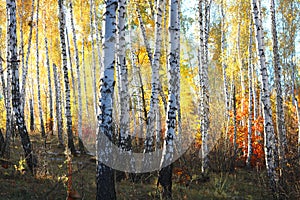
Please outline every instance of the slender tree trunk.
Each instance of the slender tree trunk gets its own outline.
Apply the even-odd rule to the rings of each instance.
[[[42,137],[45,137],[45,129],[43,117],[43,112],[41,103],[40,80],[40,76],[39,59],[39,46],[38,48],[39,42],[38,34],[39,10],[39,0],[37,0],[36,17],[36,64],[37,76],[38,98],[38,107],[39,111],[40,123]]]
[[[68,147],[71,151],[72,155],[76,153],[74,144],[73,140],[72,123],[71,107],[70,98],[70,89],[68,73],[67,62],[66,44],[65,41],[65,30],[66,28],[65,23],[64,2],[63,0],[58,0],[59,12],[59,26],[60,34],[62,57],[62,63],[64,75],[65,89],[65,104],[66,102],[65,109],[65,114],[67,121],[67,127],[68,143]]]
[[[62,114],[61,89],[60,84],[60,80],[57,69],[57,67],[53,62],[53,70],[55,89],[56,109],[56,117],[57,127],[58,141],[58,145],[59,147],[63,147],[64,146],[63,133],[63,127]]]
[[[53,100],[52,89],[51,76],[50,65],[48,49],[48,40],[46,36],[47,30],[46,23],[44,20],[44,31],[45,35],[44,39],[45,45],[46,61],[47,69],[48,82],[49,98],[49,99],[50,117],[48,121],[49,125],[48,125],[50,129],[49,130],[53,136],[53,120],[54,122],[53,113]]]
[[[88,103],[87,88],[87,83],[86,70],[84,55],[85,57],[84,46],[84,37],[82,40],[82,67],[83,71],[84,87],[85,99],[86,111],[88,119],[90,118],[89,109]]]
[[[25,153],[25,157],[28,167],[32,173],[37,163],[36,159],[33,155],[31,145],[30,139],[28,134],[24,119],[24,116],[21,111],[21,106],[19,84],[19,76],[17,48],[16,20],[16,5],[15,0],[6,0],[7,18],[7,25],[8,23],[7,32],[7,38],[8,42],[7,53],[7,58],[8,68],[12,69],[12,99],[13,112],[16,119],[17,124],[19,132],[21,138],[21,142]]]
[[[21,100],[21,111],[23,114],[24,115],[25,98],[26,94],[26,82],[28,71],[29,55],[30,57],[31,46],[33,31],[34,9],[34,4],[35,0],[32,0],[31,10],[32,8],[30,20],[28,25],[30,26],[29,34],[28,39],[28,44],[26,56],[25,62],[25,66],[23,70],[22,68],[22,75]]]
[[[261,98],[263,106],[264,128],[264,143],[266,166],[268,175],[270,179],[270,187],[274,193],[274,197],[277,198],[279,193],[278,188],[278,175],[276,170],[277,166],[276,159],[277,150],[276,145],[276,141],[273,123],[272,118],[272,113],[268,78],[264,46],[264,36],[262,30],[262,24],[260,16],[261,9],[260,11],[257,0],[252,0],[252,4],[253,20],[255,24],[256,29],[255,30],[257,46],[258,55],[260,64],[260,70],[262,94]]]
[[[118,11],[118,31],[119,35],[118,36],[119,40],[118,59],[118,66],[120,74],[120,89],[119,93],[120,99],[120,110],[121,108],[120,117],[120,144],[119,144],[122,149],[129,150],[131,149],[131,138],[129,132],[129,125],[130,121],[129,110],[129,103],[128,80],[128,71],[126,61],[126,43],[125,39],[126,21],[126,17],[127,1],[125,0],[119,0]]]
[[[95,51],[94,33],[93,12],[94,2],[93,0],[90,0],[90,24],[91,34],[92,52],[92,78],[93,96],[94,108],[95,116],[97,116],[98,112],[97,100],[96,83],[96,68]]]
[[[200,60],[202,64],[200,64],[200,86],[201,90],[200,95],[201,121],[201,125],[202,144],[201,148],[202,154],[202,166],[201,170],[204,175],[207,171],[208,165],[208,147],[209,125],[209,91],[208,68],[208,43],[209,29],[209,25],[210,5],[212,1],[208,0],[203,1],[205,2],[199,1],[199,12],[203,12],[204,7],[204,18],[202,13],[199,13],[201,22],[200,23],[200,49],[201,47],[200,54],[201,58]]]
[[[234,171],[235,165],[237,154],[237,116],[236,99],[236,89],[234,83],[233,84],[233,97],[232,95],[233,101],[233,124],[234,128],[233,139],[233,160],[232,164],[231,171]]]
[[[286,160],[285,152],[287,151],[287,142],[285,124],[285,120],[283,107],[282,88],[281,82],[282,70],[280,64],[277,33],[276,27],[275,6],[274,0],[271,0],[271,9],[270,7],[271,13],[272,28],[273,44],[273,61],[275,78],[275,82],[276,88],[275,86],[276,96],[276,121],[278,137],[278,145],[279,159],[280,169],[284,169],[287,161]]]
[[[70,47],[69,37],[67,27],[66,30],[66,41],[67,46],[66,46],[67,48],[69,60],[70,73],[71,77],[72,87],[73,96],[72,94],[73,100],[73,105],[75,108],[77,103],[76,98],[76,92],[75,81],[73,69],[72,57]]]
[[[34,113],[33,100],[31,97],[29,100],[30,114],[30,131],[34,131]]]
[[[174,150],[174,140],[176,136],[176,126],[178,114],[178,108],[179,102],[177,102],[180,90],[179,87],[178,82],[180,78],[179,68],[180,62],[180,33],[179,10],[179,0],[169,0],[170,8],[170,12],[169,17],[170,25],[169,27],[170,45],[168,73],[168,84],[169,94],[168,98],[169,100],[167,112],[166,127],[166,135],[163,148],[163,154],[161,164],[162,169],[160,170],[159,177],[159,182],[163,187],[163,199],[172,199],[172,162]]]
[[[152,80],[151,78],[152,92],[150,102],[150,109],[147,117],[147,129],[144,152],[149,153],[154,151],[154,147],[155,125],[156,119],[155,117],[158,110],[158,100],[160,80],[159,79],[159,73],[161,52],[162,34],[161,21],[162,23],[162,10],[164,2],[162,0],[158,0],[157,7],[157,12],[155,22],[156,26],[155,27],[155,49],[151,67],[152,69]],[[145,165],[143,166],[149,166],[151,161],[149,160],[145,160]]]
[[[225,31],[225,21],[224,4],[224,0],[222,0],[221,11],[222,18],[221,25],[222,28],[221,33],[221,45],[222,63],[223,80],[224,90],[225,108],[225,117],[226,121],[225,134],[225,139],[227,143],[228,129],[230,118],[230,114],[229,116],[230,109],[229,105],[230,99],[228,89],[227,74],[226,72],[227,66],[225,63],[226,55],[225,48],[226,44]]]
[[[246,163],[249,168],[251,164],[252,148],[252,120],[253,104],[253,96],[252,91],[253,93],[252,84],[252,79],[253,81],[252,73],[253,75],[252,68],[252,27],[252,22],[250,22],[249,27],[249,46],[248,50],[249,54],[248,65],[248,84],[249,92],[248,111],[249,115],[248,118],[248,148],[247,148],[248,150]]]
[[[105,144],[105,151],[98,152],[103,148],[100,139],[102,137],[108,137],[109,140],[112,140],[113,136],[113,102],[114,86],[115,82],[114,78],[115,64],[115,60],[116,26],[116,11],[118,4],[117,0],[106,0],[105,21],[105,29],[104,39],[103,50],[104,72],[101,78],[100,92],[101,94],[99,109],[100,107],[100,113],[97,117],[98,119],[97,142],[97,153],[98,157],[97,166],[97,174],[96,178],[97,182],[97,194],[96,199],[99,200],[115,200],[116,196],[114,178],[114,170],[110,167],[101,162],[107,162],[111,157],[112,143],[110,142]]]
[[[77,39],[75,29],[73,13],[73,8],[72,1],[70,1],[70,15],[72,32],[73,36],[73,40],[75,51],[75,59],[77,74],[78,100],[78,130],[79,148],[80,152],[84,154],[85,150],[82,139],[82,100],[81,95],[82,97],[81,88],[80,67],[79,54],[77,44]],[[74,86],[75,88],[75,85]]]

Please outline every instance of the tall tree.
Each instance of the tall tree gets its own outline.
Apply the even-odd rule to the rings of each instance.
[[[251,6],[252,6],[253,19],[255,26],[255,32],[257,48],[259,62],[260,78],[262,90],[261,98],[263,106],[264,130],[264,140],[265,158],[267,171],[270,181],[270,186],[276,198],[278,197],[278,175],[276,170],[277,166],[276,160],[275,158],[277,153],[276,142],[274,127],[272,119],[272,113],[270,97],[269,84],[267,69],[266,62],[264,44],[264,37],[262,29],[262,23],[260,15],[261,9],[259,5],[257,0],[252,0]]]
[[[72,2],[71,0],[69,4],[70,8],[70,16],[72,32],[73,36],[73,40],[75,51],[75,60],[77,76],[78,98],[78,133],[79,145],[79,149],[82,153],[85,152],[85,151],[82,139],[82,108],[81,87],[80,68],[79,54],[77,44],[77,39],[75,29],[73,13],[73,7]]]
[[[202,144],[201,148],[202,156],[202,167],[201,169],[202,173],[206,173],[208,166],[208,147],[209,125],[209,97],[208,62],[208,48],[209,26],[210,10],[211,0],[199,0],[199,11],[200,43],[200,62],[199,66],[200,88],[200,117],[201,115],[200,123],[202,139]]]
[[[37,83],[38,91],[37,89],[38,97],[38,105],[40,121],[41,131],[42,136],[45,137],[45,129],[43,117],[43,112],[41,103],[40,80],[40,76],[39,59],[39,39],[38,37],[39,33],[38,29],[39,21],[39,0],[37,0],[36,13],[36,69]]]
[[[252,24],[250,19],[249,30],[249,46],[248,51],[249,55],[248,62],[248,89],[249,93],[248,108],[248,114],[249,112],[248,121],[248,141],[247,148],[248,150],[246,163],[248,167],[249,167],[251,163],[252,149],[252,121],[253,101],[253,87],[252,89],[253,84],[252,83],[253,79],[252,74],[253,76],[252,67],[252,43],[253,45],[252,36]]]
[[[176,123],[178,122],[177,115],[178,109],[178,105],[177,98],[180,93],[180,89],[178,86],[178,82],[180,78],[179,68],[180,62],[180,33],[179,10],[179,0],[169,0],[170,10],[169,18],[170,23],[169,28],[170,46],[168,66],[168,97],[169,101],[167,110],[166,125],[166,134],[163,149],[163,154],[161,163],[163,168],[159,171],[159,182],[163,187],[163,199],[172,199],[172,164],[173,154],[175,150],[174,140],[176,136]]]
[[[61,94],[61,87],[59,75],[58,73],[59,73],[56,65],[53,62],[53,71],[55,90],[56,108],[56,115],[57,129],[58,141],[58,145],[59,147],[63,147],[64,146],[63,133],[63,128],[62,111],[62,104],[61,99],[62,101]]]
[[[271,5],[270,9],[271,13],[272,33],[273,43],[273,62],[275,78],[276,103],[276,125],[278,136],[278,143],[279,157],[280,167],[282,170],[285,166],[286,160],[285,152],[287,151],[287,142],[285,124],[285,120],[283,106],[282,87],[281,83],[282,71],[280,64],[279,52],[278,45],[278,41],[276,23],[275,9],[275,5],[274,0],[271,0]]]
[[[67,122],[67,127],[68,143],[68,147],[73,155],[76,153],[73,139],[72,124],[71,106],[70,99],[70,89],[68,73],[67,60],[66,46],[65,35],[66,23],[65,19],[64,6],[64,0],[58,0],[59,14],[59,25],[60,37],[61,47],[62,65],[64,74],[65,98],[65,114]]]
[[[34,168],[37,163],[35,156],[33,156],[32,148],[30,140],[25,123],[24,116],[21,111],[21,107],[19,83],[19,69],[17,49],[17,44],[16,21],[16,4],[15,0],[6,0],[7,18],[7,25],[8,23],[7,32],[7,42],[8,40],[7,49],[7,68],[10,68],[12,72],[12,102],[13,112],[16,119],[17,124],[19,132],[21,138],[21,142],[25,153],[25,158],[29,169],[33,172]]]
[[[103,51],[104,73],[102,73],[100,89],[100,98],[99,105],[100,113],[97,117],[98,121],[97,140],[97,154],[98,158],[97,163],[97,174],[96,178],[97,182],[97,193],[96,200],[104,200],[102,199],[112,200],[116,199],[115,185],[114,178],[114,170],[110,167],[105,165],[103,162],[108,162],[108,159],[111,159],[111,153],[112,143],[101,144],[101,137],[108,137],[109,140],[112,140],[113,136],[113,100],[115,80],[114,81],[115,62],[115,58],[116,30],[116,11],[118,4],[118,0],[107,0],[105,6],[106,4],[105,15],[105,31],[104,36]],[[105,145],[105,150],[100,152],[104,147],[101,147],[101,145]]]
[[[53,99],[52,90],[51,75],[50,66],[49,55],[48,44],[48,40],[46,35],[47,31],[46,23],[44,19],[44,35],[45,51],[46,57],[47,73],[48,81],[49,99],[49,110],[50,108],[49,116],[50,116],[48,121],[50,130],[49,130],[53,135],[53,119],[54,121],[53,114]]]
[[[120,114],[120,147],[127,150],[131,149],[131,139],[129,133],[129,124],[130,120],[129,111],[129,102],[128,79],[128,71],[126,61],[126,43],[125,39],[126,33],[125,34],[126,28],[126,18],[127,0],[119,0],[118,11],[118,34],[119,32],[118,39],[119,39],[118,44],[119,42],[118,49],[118,66],[121,80],[120,81],[120,92],[119,90],[120,106],[121,111]]]
[[[154,55],[151,66],[152,71],[151,82],[151,90],[150,109],[147,117],[147,130],[145,144],[145,153],[153,152],[154,148],[154,136],[155,130],[156,114],[158,111],[158,106],[159,98],[158,100],[160,82],[159,78],[160,60],[161,55],[162,33],[162,25],[161,27],[162,19],[162,10],[164,2],[163,0],[158,0],[157,3],[157,7],[156,5],[157,11],[155,21],[155,46]],[[144,161],[146,162],[145,166],[149,165],[151,161],[147,160]]]

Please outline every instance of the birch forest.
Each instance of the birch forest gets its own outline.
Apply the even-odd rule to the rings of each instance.
[[[24,200],[81,199],[114,200],[118,199],[139,200],[164,199],[183,200],[218,199],[300,199],[300,22],[300,0],[105,0],[0,0],[0,185],[0,199]]]

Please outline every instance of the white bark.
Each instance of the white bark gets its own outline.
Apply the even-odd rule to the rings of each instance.
[[[37,163],[32,153],[31,144],[30,140],[25,123],[24,116],[21,110],[20,90],[19,85],[19,72],[17,46],[16,18],[16,4],[15,0],[6,0],[7,18],[7,64],[7,68],[12,70],[12,85],[11,89],[12,99],[12,104],[14,116],[16,117],[16,121],[21,139],[21,141],[25,154],[26,161],[29,168],[32,172]]]
[[[286,159],[285,153],[287,150],[287,142],[285,124],[285,120],[283,106],[282,87],[281,82],[282,70],[280,64],[279,52],[278,45],[278,40],[276,27],[275,6],[274,0],[271,0],[271,9],[270,7],[271,13],[272,32],[273,40],[273,61],[275,78],[275,82],[276,88],[275,86],[276,96],[276,121],[278,137],[278,144],[280,168],[282,169],[285,167]]]
[[[61,90],[59,74],[58,75],[57,67],[54,63],[53,65],[53,71],[55,90],[56,108],[56,114],[57,130],[59,146],[64,146],[63,133],[63,128],[62,113]]]
[[[40,122],[41,132],[42,136],[45,137],[45,129],[43,117],[43,112],[41,103],[40,80],[40,76],[39,59],[39,40],[38,36],[39,28],[38,30],[39,20],[39,0],[37,0],[36,15],[36,70],[37,84],[38,102],[38,106]]]
[[[118,50],[118,66],[120,74],[120,92],[119,90],[120,98],[120,110],[121,108],[120,117],[120,147],[127,150],[131,149],[131,140],[129,134],[129,124],[130,120],[129,111],[129,103],[128,80],[128,71],[126,61],[126,42],[125,37],[126,37],[125,33],[126,29],[126,10],[127,4],[126,0],[119,0],[118,11],[118,33],[119,33],[118,37],[119,41]]]
[[[73,140],[72,125],[71,105],[70,100],[70,89],[68,73],[67,60],[66,46],[65,39],[65,33],[66,25],[64,9],[64,2],[63,0],[59,0],[58,2],[59,10],[59,26],[60,36],[61,50],[62,64],[64,76],[65,96],[65,115],[67,122],[67,127],[68,143],[68,147],[71,151],[72,154],[75,154],[75,149]]]
[[[50,116],[50,121],[47,122],[50,123],[51,123],[50,127],[51,129],[50,131],[53,135],[53,123],[54,119],[53,112],[53,99],[52,88],[51,73],[50,66],[48,45],[48,40],[46,35],[47,31],[46,23],[44,20],[44,34],[45,34],[44,38],[45,46],[46,60],[47,70],[48,82],[49,98]]]
[[[277,184],[278,182],[278,175],[276,171],[277,165],[275,159],[277,153],[276,142],[274,127],[272,119],[272,113],[270,97],[269,84],[266,62],[264,46],[264,37],[262,29],[262,24],[260,16],[261,11],[258,4],[257,0],[252,0],[251,7],[252,5],[253,20],[255,24],[255,31],[257,48],[260,67],[260,77],[262,93],[261,98],[263,106],[264,130],[264,145],[266,165],[268,175],[270,179],[270,186],[276,196],[278,192]]]
[[[94,107],[95,117],[98,113],[97,99],[96,84],[96,68],[95,51],[95,47],[94,34],[94,30],[93,13],[94,1],[92,0],[90,0],[90,24],[91,34],[92,52],[92,79],[93,95],[93,99]]]
[[[249,167],[251,163],[252,149],[252,121],[253,101],[253,96],[252,91],[253,93],[252,84],[252,79],[253,81],[252,73],[253,75],[252,68],[252,43],[253,45],[252,36],[252,24],[250,21],[249,30],[249,46],[248,50],[249,54],[248,65],[248,85],[249,91],[248,110],[248,114],[249,112],[248,121],[248,150],[246,163]]]
[[[104,199],[116,199],[116,194],[114,186],[113,169],[109,167],[101,162],[107,163],[110,158],[111,160],[112,146],[112,142],[101,144],[101,137],[108,137],[109,140],[112,140],[113,136],[113,100],[115,80],[114,81],[115,71],[115,56],[116,46],[115,48],[116,40],[116,11],[118,3],[117,0],[106,0],[105,21],[105,30],[103,47],[103,51],[104,71],[101,76],[100,95],[99,107],[100,113],[97,117],[98,119],[97,142],[96,146],[97,148],[98,165],[97,166],[97,200]],[[100,145],[105,145],[105,151],[99,151],[104,148]]]
[[[84,151],[84,148],[82,140],[82,100],[81,95],[82,97],[81,88],[80,67],[79,54],[77,44],[77,39],[75,29],[73,13],[73,8],[72,1],[70,1],[70,11],[71,25],[73,37],[73,43],[75,51],[75,62],[76,66],[77,78],[78,100],[78,131],[79,143],[79,147],[80,151]]]
[[[145,153],[152,152],[154,149],[154,142],[155,124],[156,118],[155,118],[157,110],[158,110],[158,106],[159,98],[158,100],[160,82],[159,80],[159,76],[160,60],[161,54],[162,32],[161,24],[162,20],[162,10],[164,2],[163,0],[158,0],[157,5],[157,12],[155,22],[156,26],[155,27],[155,45],[154,56],[153,58],[151,68],[152,66],[152,74],[151,81],[152,89],[152,93],[150,101],[150,108],[147,120],[147,130],[145,144]]]

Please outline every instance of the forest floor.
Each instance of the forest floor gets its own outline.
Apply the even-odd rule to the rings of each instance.
[[[57,147],[57,143],[56,136],[49,136],[46,142],[46,149],[40,135],[31,135],[32,144],[39,161],[35,176],[24,169],[25,165],[22,148],[18,137],[11,145],[11,159],[7,162],[1,160],[0,173],[0,199],[9,200],[27,200],[34,199],[45,200],[47,199],[52,200],[66,199],[67,193],[67,181],[66,174],[70,173],[64,150]],[[173,196],[175,200],[220,199],[272,199],[272,195],[267,186],[267,178],[264,170],[259,171],[254,169],[249,170],[241,169],[236,169],[233,173],[225,172],[212,172],[207,180],[201,180],[200,171],[197,164],[192,161],[185,160],[185,163],[189,163],[188,166],[179,160],[174,164],[173,183]],[[140,175],[126,175],[118,171],[116,174],[116,190],[118,199],[142,200],[159,199],[161,188],[157,187],[157,172]],[[89,200],[95,199],[96,193],[96,165],[95,160],[92,156],[86,155],[78,155],[72,157],[72,188],[77,191],[81,198]]]

